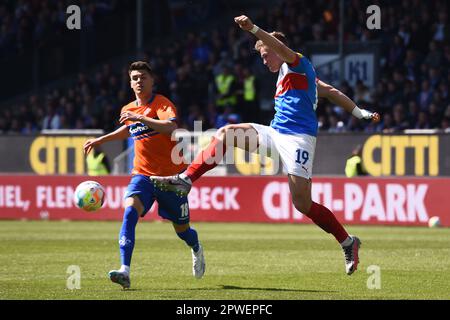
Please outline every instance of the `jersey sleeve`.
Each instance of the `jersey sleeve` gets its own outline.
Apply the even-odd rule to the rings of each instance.
[[[164,100],[159,106],[157,110],[157,113],[158,119],[163,120],[167,120],[176,121],[177,119],[177,112],[176,108],[172,102],[168,100]]]
[[[304,72],[304,59],[307,59],[301,54],[296,52],[296,57],[293,63],[287,63],[289,69],[295,72],[302,73]]]

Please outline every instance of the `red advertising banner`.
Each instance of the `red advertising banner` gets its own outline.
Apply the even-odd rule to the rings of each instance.
[[[346,224],[397,225],[426,225],[430,217],[439,216],[443,226],[450,226],[450,178],[357,178],[353,179],[320,177],[314,179],[312,189],[313,200],[323,204],[332,210],[340,221]],[[40,219],[99,220],[122,220],[123,196],[130,178],[129,176],[109,176],[101,177],[73,176],[35,176],[8,175],[0,177],[0,219]],[[287,177],[271,176],[239,177],[204,177],[196,182],[189,195],[191,221],[240,222],[301,223],[311,223],[310,219],[301,214],[292,206]],[[77,185],[86,180],[95,180],[103,185],[106,191],[106,199],[103,208],[93,213],[84,212],[73,205],[73,193]],[[157,205],[154,205],[145,218],[149,220],[160,219],[157,213]]]

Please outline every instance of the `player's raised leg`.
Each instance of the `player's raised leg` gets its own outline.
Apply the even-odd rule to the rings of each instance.
[[[355,236],[350,236],[334,215],[329,209],[322,205],[312,201],[311,194],[311,180],[306,178],[290,174],[288,177],[290,190],[295,208],[311,219],[315,224],[328,233],[331,233],[341,245],[343,249],[345,258],[346,273],[350,275],[356,270],[359,262],[359,258],[358,254],[361,243],[359,238]]]
[[[159,177],[155,176],[151,178],[157,187],[161,189],[175,192],[179,195],[187,195],[191,188],[192,184],[204,174],[218,165],[227,151],[227,147],[238,147],[247,151],[252,152],[256,150],[258,146],[258,134],[251,124],[245,123],[243,124],[227,125],[219,129],[206,149],[200,152],[194,160],[182,174],[166,177]]]
[[[198,239],[198,235],[196,230],[191,227],[189,223],[185,224],[179,224],[173,223],[174,228],[179,238],[183,240],[191,249],[193,266],[192,270],[194,276],[198,279],[202,278],[205,272],[206,267],[205,260],[203,252],[203,248]]]
[[[135,242],[135,230],[138,220],[144,209],[143,205],[137,196],[128,197],[125,201],[125,208],[122,226],[119,235],[119,243],[121,264],[121,268],[118,270],[110,270],[109,275],[111,281],[120,284],[124,289],[128,289],[130,286],[130,270],[131,260]]]

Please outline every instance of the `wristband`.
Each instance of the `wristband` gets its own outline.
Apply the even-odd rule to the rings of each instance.
[[[356,105],[352,111],[352,115],[353,115],[359,119],[369,119],[372,117],[372,113],[364,109],[361,109],[358,107]]]
[[[258,26],[254,24],[254,26],[249,31],[254,34],[259,30],[259,27]]]
[[[352,111],[352,115],[359,119],[362,119],[363,116],[362,115],[361,109],[359,107],[355,106]]]

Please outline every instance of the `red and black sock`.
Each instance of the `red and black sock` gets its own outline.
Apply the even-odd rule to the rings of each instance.
[[[313,222],[325,231],[332,234],[340,244],[349,237],[349,235],[341,224],[330,210],[324,206],[313,201],[308,214],[307,215]]]
[[[226,147],[224,143],[220,140],[215,137],[213,139],[206,149],[201,152],[197,156],[194,160],[192,164],[188,167],[185,173],[191,180],[193,182],[200,178],[203,174],[217,166],[220,162],[226,152]]]

